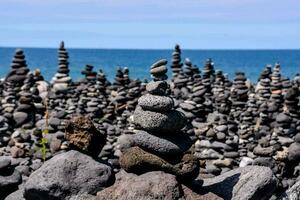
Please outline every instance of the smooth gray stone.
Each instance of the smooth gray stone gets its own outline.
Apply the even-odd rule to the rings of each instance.
[[[137,146],[151,153],[161,156],[172,156],[181,155],[186,151],[192,146],[192,142],[188,135],[181,133],[167,134],[156,136],[148,133],[144,131],[139,131],[135,134],[129,135],[121,135],[118,141],[120,144],[121,150],[129,148],[135,146]]]
[[[267,200],[272,194],[276,187],[276,179],[273,174],[270,168],[266,167],[254,166],[247,166],[247,167],[235,169],[213,178],[205,179],[203,180],[203,184],[200,190],[210,191],[218,195],[226,200],[253,200],[257,199],[262,200]]]
[[[288,159],[291,161],[299,161],[300,159],[300,143],[294,143],[290,145],[288,149],[289,154],[288,155]]]
[[[4,169],[10,166],[11,162],[11,157],[7,156],[0,156],[0,172],[3,168]]]
[[[153,64],[152,63],[151,69],[153,69],[167,64],[168,60],[167,62],[167,59],[162,59],[158,61]]]
[[[29,115],[27,113],[23,112],[15,112],[13,115],[14,121],[16,122],[15,126],[17,127],[20,126],[25,123],[29,120],[30,120]]]

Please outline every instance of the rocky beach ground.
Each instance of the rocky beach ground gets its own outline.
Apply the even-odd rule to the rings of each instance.
[[[134,80],[130,78],[129,68],[118,68],[113,81],[109,81],[101,70],[97,72],[93,71],[93,66],[87,64],[82,72],[83,80],[73,81],[69,75],[70,70],[67,50],[62,41],[58,50],[58,70],[50,82],[46,81],[39,70],[30,71],[26,63],[25,52],[18,48],[12,60],[10,71],[0,84],[0,200],[65,200],[100,200],[104,199],[121,200],[179,199],[183,200],[222,199],[251,200],[262,199],[295,200],[300,198],[300,73],[293,77],[285,77],[280,70],[280,64],[266,66],[255,83],[251,83],[243,72],[238,72],[232,81],[224,72],[215,69],[212,59],[208,59],[203,67],[199,68],[188,59],[182,59],[179,45],[175,46],[170,66],[172,77],[167,77],[168,61],[164,59],[158,61],[149,67],[153,80]]]

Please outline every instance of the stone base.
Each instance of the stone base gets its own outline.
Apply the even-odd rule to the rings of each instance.
[[[141,174],[151,171],[163,171],[174,175],[182,181],[190,181],[196,178],[199,172],[199,162],[193,155],[189,154],[185,154],[182,159],[181,162],[174,165],[153,154],[147,152],[138,147],[131,147],[124,152],[119,161],[121,166],[125,170],[130,173]]]

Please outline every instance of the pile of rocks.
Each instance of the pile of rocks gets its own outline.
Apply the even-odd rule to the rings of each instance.
[[[23,83],[26,78],[26,76],[29,71],[29,70],[27,67],[27,66],[24,53],[22,49],[17,49],[13,58],[11,66],[11,70],[7,75],[5,79],[5,83],[6,82],[12,83],[15,88],[20,90],[20,88],[23,84]]]
[[[176,175],[179,178],[186,181],[192,180],[197,176],[199,168],[198,161],[191,154],[187,154],[186,151],[191,147],[192,143],[188,136],[181,132],[179,130],[185,126],[186,120],[183,114],[173,109],[174,105],[173,99],[166,95],[166,90],[168,86],[166,79],[167,65],[167,60],[160,60],[151,66],[151,72],[153,79],[146,87],[148,94],[143,95],[139,100],[138,105],[134,113],[134,124],[138,127],[134,134],[125,136],[121,141],[121,148],[123,153],[119,160],[122,168],[129,172],[140,174],[155,170],[159,170]]]
[[[22,91],[20,94],[20,96],[18,104],[13,115],[14,120],[15,124],[15,127],[19,128],[20,127],[27,129],[28,129],[34,126],[35,122],[35,107],[33,103],[32,94],[28,91]]]
[[[85,75],[85,79],[89,82],[89,81],[94,82],[96,81],[97,76],[97,72],[94,72],[93,70],[93,66],[91,65],[86,65],[85,68],[81,73],[81,74]]]
[[[59,63],[57,72],[52,79],[51,83],[53,84],[53,90],[56,92],[60,92],[64,93],[68,91],[68,87],[70,84],[72,80],[70,76],[69,75],[69,70],[70,72],[68,65],[69,67],[68,57],[69,59],[68,53],[64,46],[64,42],[62,41],[60,44],[60,46],[58,52],[58,57]]]
[[[183,64],[181,62],[181,50],[179,45],[177,44],[176,43],[174,50],[174,52],[172,54],[172,63],[171,67],[173,74],[174,79],[179,73],[179,72],[183,70],[182,69]]]

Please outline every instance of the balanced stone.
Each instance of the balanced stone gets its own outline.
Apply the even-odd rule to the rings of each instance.
[[[177,111],[173,110],[164,113],[151,111],[147,110],[143,110],[139,105],[135,110],[134,115],[134,123],[139,127],[147,131],[151,131],[156,132],[154,131],[168,132],[166,133],[171,132],[182,129],[185,126],[186,122],[185,116],[181,113]]]
[[[145,95],[139,98],[138,103],[144,110],[157,111],[168,111],[172,109],[174,105],[174,102],[172,98],[165,96],[160,96],[148,94]]]
[[[151,94],[156,95],[164,95],[168,87],[168,84],[164,81],[153,81],[149,82],[146,86],[146,90]]]
[[[146,151],[153,153],[153,154],[167,158],[169,156],[171,157],[176,156],[180,156],[192,146],[192,142],[190,138],[186,135],[181,133],[174,133],[171,135],[156,135],[150,134],[144,131],[139,130],[136,134],[128,135],[124,135],[119,138],[119,142],[121,146],[121,149],[128,148],[134,146],[138,146]]]

